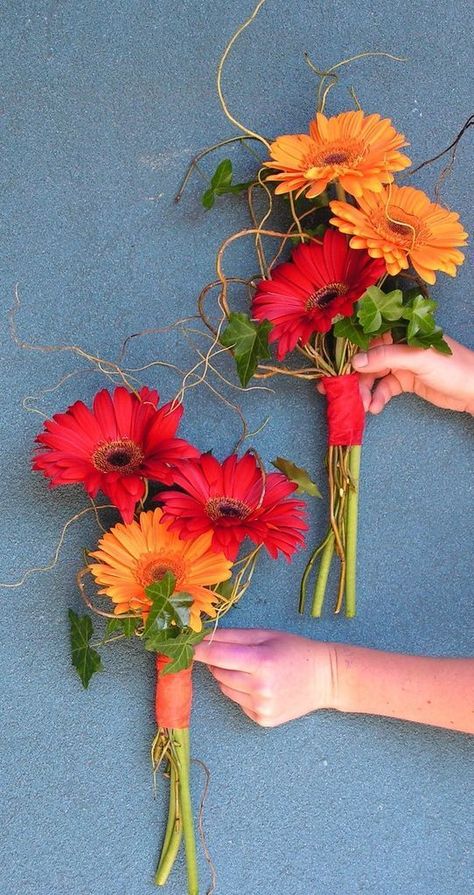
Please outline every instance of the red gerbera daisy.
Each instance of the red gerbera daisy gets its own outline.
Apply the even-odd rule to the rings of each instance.
[[[290,261],[279,265],[271,272],[271,278],[259,282],[252,304],[252,316],[258,320],[269,320],[273,325],[268,341],[277,343],[277,355],[280,360],[299,343],[305,345],[315,332],[328,332],[336,316],[352,316],[354,304],[368,288],[387,272],[383,259],[371,259],[367,252],[351,249],[343,235],[336,230],[327,229],[324,235],[322,245],[316,243],[302,244],[293,250]]]
[[[224,552],[228,559],[235,560],[242,542],[247,537],[257,545],[263,544],[274,559],[280,550],[288,559],[304,542],[303,531],[307,530],[303,502],[289,497],[298,486],[279,473],[264,475],[252,454],[247,453],[239,460],[236,455],[231,455],[222,464],[209,454],[202,455],[199,460],[184,461],[173,472],[173,480],[183,491],[162,491],[157,498],[163,505],[163,519],[173,520],[170,528],[176,528],[183,539],[193,538],[207,531],[213,531],[213,550]]]
[[[184,409],[180,406],[173,409],[167,404],[158,409],[158,393],[145,387],[135,394],[122,387],[117,387],[112,395],[105,389],[96,394],[91,411],[81,400],[75,403],[64,413],[55,415],[44,424],[44,431],[34,439],[47,450],[37,452],[32,461],[33,468],[42,471],[51,481],[51,486],[82,483],[89,496],[94,497],[101,490],[119,510],[126,524],[132,521],[136,504],[145,495],[145,479],[172,484],[170,466],[176,459],[198,457],[200,452],[184,440],[175,437]]]

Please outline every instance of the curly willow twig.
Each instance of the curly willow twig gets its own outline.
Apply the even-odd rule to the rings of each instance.
[[[264,137],[248,128],[231,115],[228,109],[224,96],[222,88],[222,76],[225,63],[231,49],[238,38],[243,32],[252,22],[265,2],[265,0],[259,0],[254,10],[250,16],[236,31],[228,43],[218,65],[217,74],[217,90],[223,111],[229,121],[245,134],[258,140],[270,150],[270,144]]]

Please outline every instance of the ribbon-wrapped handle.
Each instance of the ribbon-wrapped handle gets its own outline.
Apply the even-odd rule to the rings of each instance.
[[[192,700],[192,665],[175,673],[162,674],[163,669],[171,660],[166,656],[158,654],[156,658],[156,677],[155,716],[158,727],[180,729],[189,728]]]
[[[359,374],[354,372],[346,375],[324,377],[320,381],[324,384],[327,402],[328,442],[329,446],[349,446],[362,445],[365,420],[365,413],[359,389]]]

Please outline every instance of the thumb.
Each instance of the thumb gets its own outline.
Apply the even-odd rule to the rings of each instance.
[[[356,371],[363,373],[385,373],[390,370],[405,370],[420,374],[425,368],[431,351],[404,345],[379,345],[370,349],[366,352],[362,352],[355,355],[352,360],[352,365]]]

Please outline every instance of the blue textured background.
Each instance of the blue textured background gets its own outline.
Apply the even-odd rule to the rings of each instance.
[[[17,322],[22,339],[46,343],[71,342],[113,358],[124,336],[193,312],[198,289],[213,276],[214,252],[222,238],[246,220],[242,200],[223,201],[208,215],[201,208],[198,176],[179,206],[172,199],[187,162],[198,149],[232,133],[219,108],[214,83],[216,64],[227,39],[252,8],[249,0],[180,3],[76,0],[16,0],[1,4],[3,70],[0,127],[2,145],[1,224],[2,553],[2,581],[13,581],[30,565],[47,563],[63,523],[86,503],[79,490],[48,492],[45,481],[29,472],[30,445],[42,419],[21,409],[23,397],[49,387],[80,364],[71,354],[20,351],[10,341],[5,320],[18,281],[23,303]],[[192,748],[213,770],[205,823],[222,895],[256,892],[266,895],[386,895],[472,895],[474,889],[467,780],[472,769],[469,737],[392,721],[321,712],[274,731],[256,728],[218,693],[203,668],[197,669]],[[84,693],[70,666],[66,610],[80,605],[74,578],[83,545],[93,546],[98,532],[89,516],[69,531],[58,567],[51,574],[33,577],[20,589],[2,590],[3,764],[5,822],[0,848],[1,895],[153,895],[152,875],[163,822],[162,790],[153,801],[147,751],[152,737],[153,662],[137,648],[119,645],[105,657],[106,669]],[[235,624],[279,627],[312,636],[422,653],[464,655],[471,651],[472,422],[407,397],[396,400],[380,418],[370,420],[364,453],[361,510],[359,616],[353,623],[328,616],[318,624],[296,615],[296,587],[306,556],[291,565],[262,562],[250,593],[231,618]],[[350,105],[345,90],[352,82],[365,109],[391,116],[412,141],[412,159],[418,163],[449,143],[471,111],[468,61],[471,39],[467,4],[420,0],[405,2],[312,3],[269,0],[252,28],[243,35],[226,70],[225,87],[233,113],[266,134],[304,130],[314,107],[314,78],[301,59],[304,48],[323,66],[365,49],[384,49],[410,57],[406,66],[374,58],[354,65],[328,103],[331,113]],[[270,413],[273,419],[255,443],[268,461],[278,452],[312,468],[322,482],[324,431],[322,404],[310,387],[280,381],[272,393],[250,393],[243,403],[253,429]],[[203,388],[188,403],[184,433],[205,448],[213,444],[224,455],[238,437],[239,423]],[[435,292],[445,330],[470,344],[471,279],[466,265],[455,282],[441,276]],[[442,196],[473,230],[468,174],[473,140],[468,133]],[[190,366],[193,351],[176,335],[136,339],[129,357],[133,367],[160,356]],[[47,414],[79,397],[87,400],[105,380],[90,372],[71,379],[39,402]],[[254,271],[250,245],[230,253],[226,270]],[[154,368],[147,381],[170,398],[178,380]],[[243,178],[253,165],[249,156],[237,148],[232,155]],[[181,864],[167,890],[173,895],[184,892]],[[437,170],[424,169],[416,183],[430,189]],[[314,510],[313,523],[322,531],[323,504]],[[203,784],[196,767],[195,800]]]

